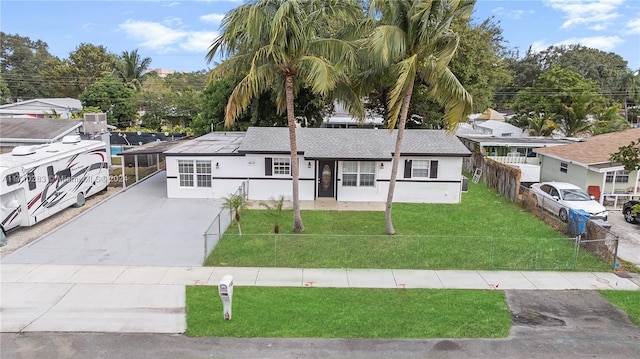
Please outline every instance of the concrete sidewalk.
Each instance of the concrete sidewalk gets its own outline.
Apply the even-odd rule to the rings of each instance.
[[[183,333],[186,328],[185,305],[185,285],[217,285],[221,277],[227,274],[233,275],[235,286],[327,287],[348,288],[414,288],[507,290],[511,289],[530,290],[639,290],[640,286],[630,279],[612,273],[499,271],[417,270],[264,268],[214,267],[163,267],[8,264],[1,264],[0,332],[60,331],[65,332],[176,333]]]

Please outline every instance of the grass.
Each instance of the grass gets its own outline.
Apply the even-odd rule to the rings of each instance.
[[[262,266],[342,268],[474,269],[561,270],[610,271],[612,266],[582,249],[576,255],[573,243],[541,220],[484,185],[469,182],[469,193],[463,194],[462,204],[393,204],[393,215],[396,236],[385,236],[384,212],[301,211],[306,231],[302,235],[290,232],[292,210],[282,211],[281,234],[272,235],[273,217],[265,210],[246,210],[242,216],[242,236],[238,236],[234,225],[229,228],[204,264],[212,266]]]
[[[502,291],[410,289],[406,290],[392,289],[283,288],[267,287],[235,287],[232,320],[224,322],[221,302],[218,298],[217,288],[208,286],[189,286],[187,290],[187,336],[241,337],[280,337],[293,338],[302,337],[325,338],[500,338],[509,335],[511,320]]]
[[[620,308],[628,314],[630,321],[636,325],[640,326],[640,291],[621,291],[607,290],[605,291],[600,291],[600,294],[604,296],[608,301]]]

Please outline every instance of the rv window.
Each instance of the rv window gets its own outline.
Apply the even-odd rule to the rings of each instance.
[[[71,176],[71,170],[69,169],[66,169],[62,170],[57,173],[58,181],[61,182],[62,182],[70,178]]]
[[[29,190],[34,190],[36,187],[36,177],[34,172],[32,171],[27,174]]]
[[[55,178],[54,173],[53,166],[49,166],[47,167],[48,183],[50,183],[54,182]]]
[[[14,172],[16,173],[12,173],[6,176],[6,181],[8,186],[15,185],[13,184],[18,184],[20,181],[20,176],[18,172]]]

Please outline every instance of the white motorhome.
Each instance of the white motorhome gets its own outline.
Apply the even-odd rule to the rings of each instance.
[[[2,231],[0,240],[5,238],[6,231],[19,226],[30,226],[70,206],[83,206],[86,198],[107,188],[109,181],[109,158],[105,143],[101,141],[81,140],[79,136],[65,136],[61,142],[47,144],[15,147],[12,152],[0,155],[0,214],[0,221]]]

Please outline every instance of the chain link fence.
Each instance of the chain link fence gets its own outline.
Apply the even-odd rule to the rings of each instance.
[[[203,262],[204,263],[211,252],[215,247],[228,227],[232,222],[233,218],[233,214],[229,209],[223,208],[217,214],[205,232],[203,236],[204,251]],[[244,181],[234,193],[233,195],[241,195],[246,202],[249,188],[249,181]]]
[[[553,205],[544,201],[553,201],[542,197],[538,198],[529,188],[521,187],[519,197],[516,203],[528,211],[532,213],[557,230],[574,239],[576,250],[582,249],[598,257],[611,265],[611,269],[616,269],[619,239],[617,235],[610,230],[611,226],[608,223],[601,220],[592,220],[554,201]],[[566,221],[561,220],[562,217],[566,218]]]

